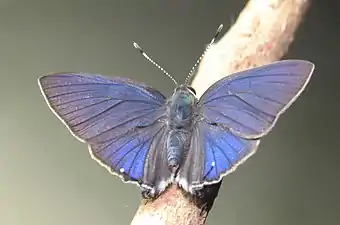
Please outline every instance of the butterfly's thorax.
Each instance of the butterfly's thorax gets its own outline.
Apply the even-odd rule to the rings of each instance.
[[[175,173],[181,161],[184,149],[187,147],[191,134],[193,119],[195,115],[195,108],[197,104],[197,99],[193,93],[185,86],[179,86],[174,92],[174,93],[168,102],[168,124],[169,132],[167,140],[167,151],[168,165]]]

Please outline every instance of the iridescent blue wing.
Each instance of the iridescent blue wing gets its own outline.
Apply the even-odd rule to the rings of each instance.
[[[190,193],[195,194],[197,190],[200,190],[203,186],[219,182],[224,176],[234,171],[238,165],[242,163],[253,154],[255,153],[260,141],[259,139],[255,140],[249,140],[241,138],[218,126],[209,124],[206,120],[201,120],[196,123],[192,135],[190,149],[187,154],[185,162],[181,167],[176,180],[183,189]]]
[[[260,138],[265,135],[270,131],[281,114],[294,102],[304,89],[310,78],[315,65],[307,61],[299,60],[285,60],[245,71],[233,74],[222,79],[214,84],[203,94],[198,103],[198,111],[199,117],[195,121],[195,127],[192,136],[190,150],[176,180],[186,190],[192,193],[205,185],[219,182],[223,176],[235,170],[237,166],[243,162],[255,152],[260,142]]]
[[[123,78],[116,78],[111,79],[96,75],[76,73],[62,73],[45,76],[39,79],[39,85],[47,103],[55,114],[67,127],[73,135],[81,141],[87,143],[92,157],[112,173],[120,177],[127,182],[133,182],[141,186],[152,194],[157,192],[170,181],[171,175],[164,162],[166,151],[164,147],[165,136],[167,132],[165,124],[166,120],[166,114],[165,97],[159,92],[142,84]]]
[[[202,96],[199,101],[203,116],[211,124],[216,124],[229,130],[236,135],[246,138],[259,138],[267,134],[272,128],[281,114],[295,101],[305,88],[312,74],[315,65],[310,62],[302,60],[284,60],[234,74],[222,79],[210,87]]]

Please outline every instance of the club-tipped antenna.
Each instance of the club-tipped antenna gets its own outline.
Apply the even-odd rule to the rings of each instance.
[[[202,54],[198,59],[190,71],[188,75],[185,80],[185,85],[188,85],[189,81],[190,83],[190,78],[193,76],[196,69],[204,57],[206,53],[212,45],[215,42],[223,27],[223,24],[221,24],[218,28],[215,35],[214,36],[210,42],[207,46]]]
[[[157,63],[150,57],[147,54],[136,42],[133,42],[133,46],[138,50],[140,51],[140,52],[144,57],[145,58],[155,66],[159,69],[174,82],[177,87],[178,85],[178,84],[176,80],[165,70]]]

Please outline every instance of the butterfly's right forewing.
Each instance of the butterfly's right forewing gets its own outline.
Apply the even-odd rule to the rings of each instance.
[[[166,181],[170,180],[170,173],[155,166],[162,158],[166,151],[163,146],[166,130],[165,124],[166,114],[165,97],[159,92],[144,85],[122,78],[109,79],[98,75],[94,75],[74,73],[65,73],[45,76],[39,79],[39,84],[46,101],[52,110],[57,116],[68,128],[75,137],[89,145],[91,155],[111,172],[119,176],[126,181],[135,182],[152,191],[156,189]],[[149,175],[155,173],[156,177]]]

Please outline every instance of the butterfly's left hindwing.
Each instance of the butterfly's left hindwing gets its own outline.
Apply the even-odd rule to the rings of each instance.
[[[202,189],[204,185],[214,184],[220,181],[222,177],[234,171],[238,165],[244,162],[250,156],[255,153],[260,142],[260,140],[247,140],[234,135],[229,131],[214,125],[210,125],[207,121],[204,120],[197,122],[193,134],[190,149],[187,155],[185,164],[180,169],[177,180],[182,187],[189,192],[194,194],[198,190]]]
[[[54,113],[68,128],[75,137],[89,145],[91,155],[111,172],[119,176],[125,181],[135,182],[154,192],[159,186],[161,181],[169,181],[170,173],[157,174],[159,179],[151,178],[146,174],[157,173],[160,168],[145,172],[155,160],[148,160],[160,157],[165,149],[158,144],[164,142],[164,135],[159,135],[166,132],[165,123],[166,115],[165,96],[153,89],[124,78],[116,78],[110,79],[97,75],[70,73],[64,73],[45,76],[39,79],[39,84],[46,101]],[[154,150],[155,146],[159,148],[158,152]]]

